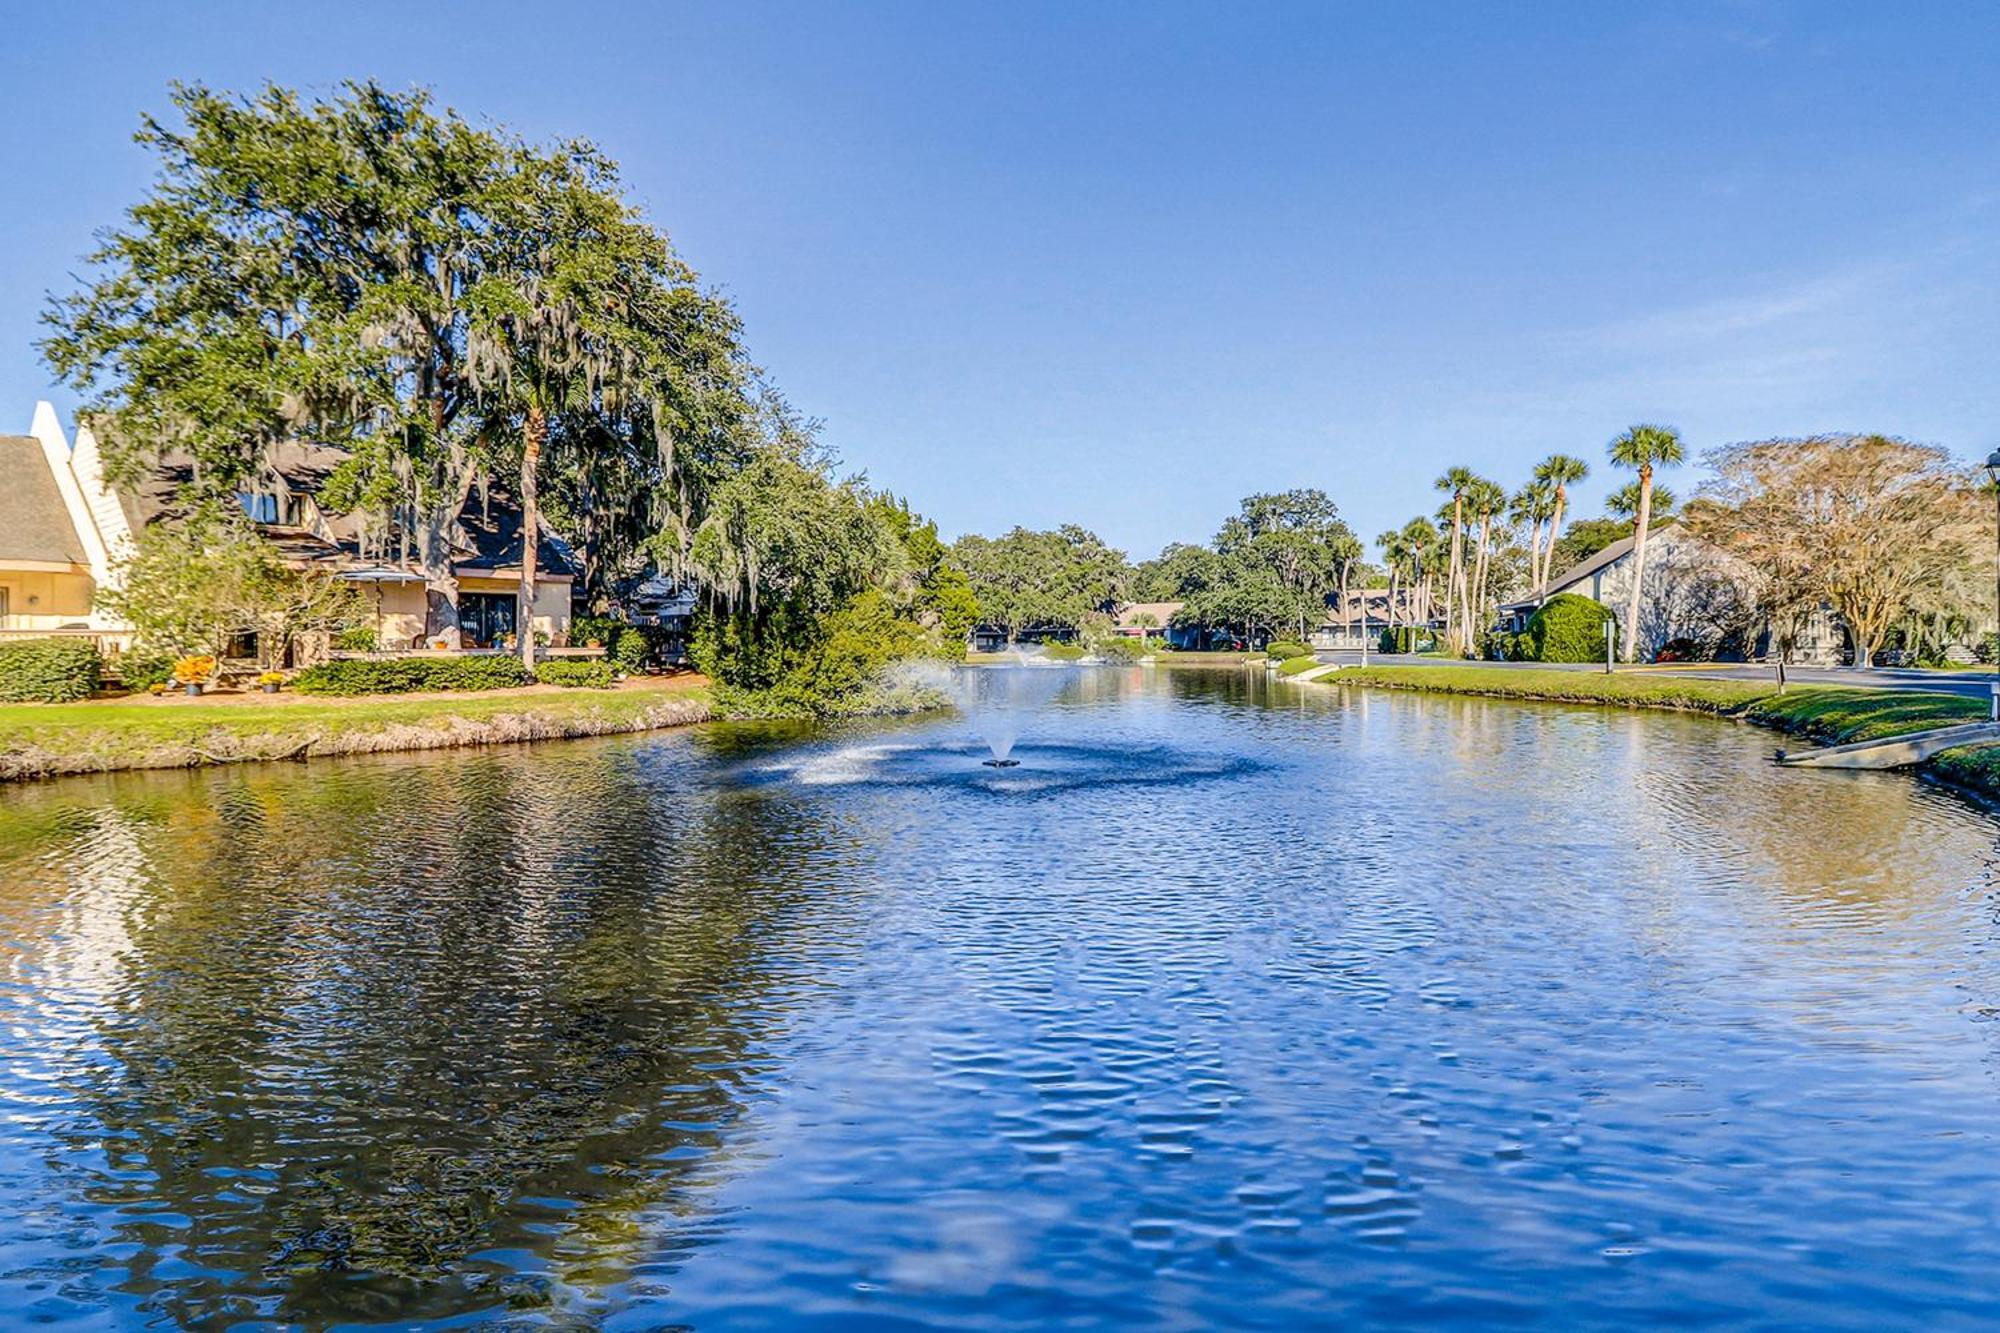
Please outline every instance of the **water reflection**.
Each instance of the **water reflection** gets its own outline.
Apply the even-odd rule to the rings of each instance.
[[[1984,1285],[1996,1242],[1993,836],[1984,815],[1899,776],[1777,772],[1763,736],[1703,720],[1336,691],[1243,671],[1081,671],[1021,733],[1021,770],[986,770],[969,723],[929,718],[825,732],[788,726],[336,764],[103,779],[14,791],[1,800],[0,1309],[58,1325],[466,1325],[506,1318],[625,1328],[837,1322],[1012,1327],[1068,1322],[1262,1327],[1337,1322],[1903,1322],[2000,1316]]]

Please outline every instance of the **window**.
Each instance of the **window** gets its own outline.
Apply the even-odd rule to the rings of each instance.
[[[239,492],[237,498],[244,513],[254,522],[264,524],[275,523],[277,519],[277,496],[265,493]]]
[[[11,588],[0,584],[0,621],[4,621],[11,616]]]

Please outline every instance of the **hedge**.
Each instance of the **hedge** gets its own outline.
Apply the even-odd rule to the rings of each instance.
[[[613,670],[610,663],[601,659],[565,658],[546,661],[537,666],[535,676],[539,683],[567,687],[581,687],[607,689],[614,685]]]
[[[0,700],[19,702],[67,702],[88,698],[99,685],[102,663],[96,647],[86,639],[43,639],[0,643]]]
[[[115,663],[117,677],[126,689],[133,693],[145,692],[154,684],[165,685],[172,680],[175,657],[172,653],[156,653],[134,647],[119,655]]]
[[[439,658],[360,659],[333,661],[309,668],[297,676],[292,688],[307,694],[348,695],[494,689],[529,684],[530,676],[517,657],[493,655]]]
[[[1309,645],[1295,640],[1274,640],[1267,646],[1266,653],[1268,658],[1281,662],[1312,654],[1313,650]]]
[[[1606,655],[1605,624],[1616,622],[1613,613],[1605,606],[1589,598],[1565,593],[1552,598],[1536,611],[1523,635],[1516,640],[1515,649],[1522,660],[1574,663],[1603,661]]]

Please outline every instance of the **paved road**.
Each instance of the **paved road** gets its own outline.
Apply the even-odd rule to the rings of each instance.
[[[1999,677],[1991,669],[1949,672],[1884,668],[1819,668],[1794,666],[1787,670],[1788,682],[1898,691],[1920,690],[1987,698]],[[1711,664],[1698,667],[1620,667],[1624,673],[1768,682],[1776,676],[1772,665]],[[1524,671],[1601,671],[1603,667],[1577,664],[1472,662],[1445,658],[1369,654],[1369,664],[1399,665],[1496,667]],[[1353,665],[1360,663],[1359,651],[1342,650],[1318,652],[1319,661]]]

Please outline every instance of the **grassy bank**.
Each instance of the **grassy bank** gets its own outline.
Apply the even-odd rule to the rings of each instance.
[[[1503,698],[1705,713],[1740,719],[1826,744],[1868,740],[1987,718],[1990,704],[1984,699],[1931,692],[1897,692],[1797,685],[1780,695],[1771,683],[1712,680],[1648,674],[1534,671],[1471,667],[1373,667],[1339,671],[1322,683]],[[1962,748],[1944,752],[1920,767],[1922,772],[1989,800],[2000,801],[2000,748]]]
[[[1397,666],[1344,669],[1320,680],[1324,683],[1516,699],[1664,709],[1734,716],[1773,693],[1771,686],[1754,683],[1583,671],[1533,671],[1465,666]]]
[[[613,690],[568,690],[544,686],[476,693],[330,698],[253,694],[198,700],[140,697],[51,705],[0,705],[0,781],[130,769],[183,767],[254,760],[388,752],[634,732],[705,721],[712,713],[705,680],[688,677],[631,681]]]

